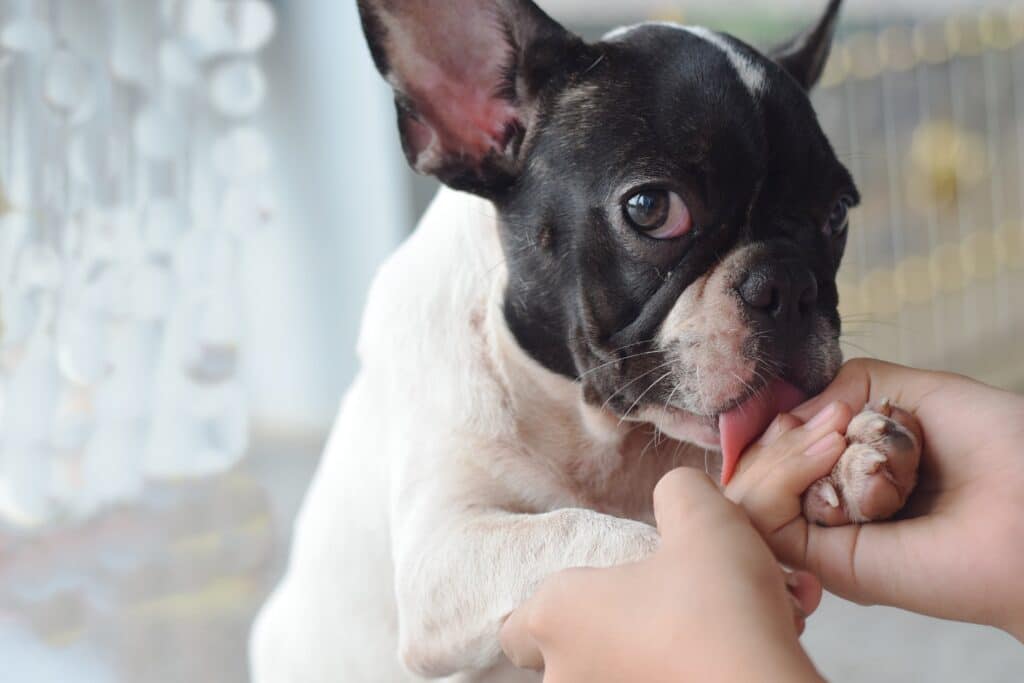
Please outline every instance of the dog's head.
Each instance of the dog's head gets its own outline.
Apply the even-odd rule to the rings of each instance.
[[[524,349],[546,367],[582,382],[586,399],[631,419],[650,421],[671,436],[708,446],[753,436],[773,410],[827,384],[841,364],[835,276],[846,242],[847,210],[858,202],[858,191],[821,130],[807,95],[826,62],[840,2],[832,0],[817,25],[767,56],[728,35],[656,22],[619,29],[590,45],[568,32],[527,0],[359,0],[362,20],[377,67],[394,88],[403,147],[411,166],[454,187],[492,199],[499,212],[509,277],[505,308],[508,325]]]

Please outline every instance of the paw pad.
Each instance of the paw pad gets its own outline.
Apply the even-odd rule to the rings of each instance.
[[[812,486],[804,496],[804,515],[810,521],[829,526],[880,520],[890,517],[903,507],[916,482],[916,471],[921,452],[920,433],[915,417],[884,400],[876,408],[868,408],[852,420],[847,431],[848,447],[829,475]]]

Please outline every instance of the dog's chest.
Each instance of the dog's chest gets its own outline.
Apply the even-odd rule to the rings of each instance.
[[[615,516],[653,522],[652,495],[654,487],[665,473],[680,466],[706,468],[704,451],[668,438],[648,425],[625,426],[620,431],[618,438],[604,440],[595,438],[567,420],[554,420],[555,427],[548,426],[543,437],[539,438],[537,425],[527,427],[521,432],[528,447],[522,455],[541,476],[547,475],[548,501],[540,507],[583,507]]]

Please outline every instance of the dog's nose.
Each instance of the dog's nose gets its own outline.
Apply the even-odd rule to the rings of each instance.
[[[817,281],[813,273],[807,268],[801,265],[779,262],[764,262],[752,268],[737,289],[750,315],[761,322],[777,327],[783,327],[792,332],[796,332],[809,320],[818,295]]]

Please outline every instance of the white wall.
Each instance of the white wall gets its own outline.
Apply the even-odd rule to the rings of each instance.
[[[712,10],[726,14],[738,12],[769,11],[775,16],[790,13],[802,13],[810,16],[826,7],[826,0],[725,0],[614,0],[596,3],[592,0],[539,0],[539,4],[552,15],[563,21],[583,21],[590,22],[613,21],[623,17],[667,14],[678,11],[684,14],[695,11],[705,12]],[[945,16],[953,12],[988,6],[1006,7],[1006,0],[845,0],[844,13],[866,20],[884,15],[911,14],[919,18],[927,16]]]
[[[378,263],[391,251],[410,224],[404,166],[398,142],[390,93],[373,67],[359,27],[355,1],[305,0],[279,3],[280,33],[268,56],[272,104],[267,117],[274,144],[282,202],[282,224],[250,243],[245,266],[246,366],[254,403],[251,409],[258,429],[324,429],[330,424],[342,392],[355,371],[353,347],[368,284]]]

